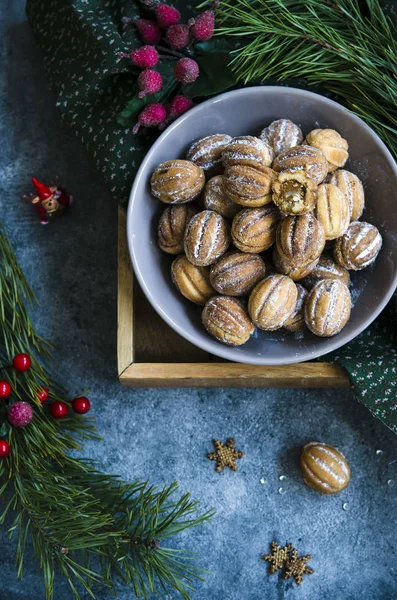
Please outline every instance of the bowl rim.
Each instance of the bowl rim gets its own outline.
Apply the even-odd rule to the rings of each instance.
[[[137,199],[136,191],[143,177],[152,155],[168,136],[173,131],[179,127],[185,121],[205,110],[207,106],[215,104],[232,96],[241,96],[254,93],[271,94],[282,90],[292,95],[303,95],[321,99],[321,101],[350,113],[351,118],[356,121],[359,126],[367,130],[371,136],[376,138],[389,162],[397,181],[397,164],[387,146],[373,129],[366,124],[363,120],[341,104],[320,94],[303,89],[285,86],[268,86],[264,85],[247,87],[223,93],[207,100],[194,107],[182,115],[171,124],[165,130],[150,147],[141,164],[134,179],[129,198],[127,213],[127,241],[135,275],[147,299],[158,314],[169,326],[186,340],[210,354],[236,362],[241,362],[238,358],[234,359],[230,355],[235,347],[224,345],[212,338],[198,340],[169,316],[158,302],[146,284],[145,279],[140,269],[138,260],[135,253],[133,230],[134,226],[133,217],[134,206]],[[265,358],[258,356],[244,357],[245,364],[252,364],[264,366],[276,366],[299,363],[324,356],[346,345],[359,335],[378,317],[390,300],[394,293],[397,286],[397,269],[388,291],[379,303],[375,311],[368,317],[350,334],[341,342],[338,334],[331,338],[326,338],[329,342],[326,352],[321,350],[303,351],[303,357],[301,354],[290,357],[285,360],[276,360],[269,356]]]

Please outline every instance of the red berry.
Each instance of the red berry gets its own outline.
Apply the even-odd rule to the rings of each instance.
[[[214,33],[215,23],[215,13],[211,10],[207,10],[199,15],[188,23],[191,24],[190,32],[193,38],[197,41],[204,41],[208,40],[212,37]]]
[[[133,133],[138,133],[140,126],[151,127],[157,127],[165,121],[167,114],[164,105],[157,103],[151,103],[146,106],[142,111],[139,116],[137,124],[133,128]]]
[[[161,74],[155,70],[147,69],[140,73],[137,82],[138,87],[141,91],[137,94],[140,99],[144,97],[148,94],[153,94],[161,90],[163,84],[163,80]]]
[[[3,458],[7,457],[10,451],[10,447],[9,443],[5,440],[0,440],[0,458]]]
[[[189,41],[189,26],[182,24],[171,25],[167,30],[166,35],[166,39],[171,48],[179,49],[183,49],[188,45]]]
[[[15,427],[20,428],[24,427],[31,423],[33,416],[33,410],[30,404],[26,402],[22,401],[18,401],[11,405],[8,410],[8,419],[11,424]]]
[[[179,23],[181,18],[180,12],[175,8],[173,6],[169,6],[165,4],[160,4],[155,12],[158,24],[161,29],[166,29],[171,26]]]
[[[198,63],[194,60],[190,58],[183,58],[178,60],[174,68],[174,75],[177,80],[185,84],[194,82],[198,78],[199,74],[199,67]]]
[[[162,34],[158,24],[153,21],[146,19],[133,19],[138,32],[140,39],[146,44],[158,44],[161,38]]]
[[[143,69],[151,68],[157,65],[159,58],[157,50],[153,46],[145,45],[131,52],[129,56],[132,63],[136,66]]]
[[[38,394],[37,396],[39,401],[42,403],[46,402],[46,401],[48,398],[49,394],[49,390],[47,387],[43,386],[42,386],[38,392]]]
[[[9,397],[12,391],[12,389],[8,381],[4,380],[0,380],[0,399],[5,399]]]
[[[74,399],[72,403],[72,407],[74,411],[75,412],[79,414],[83,414],[87,413],[90,409],[90,402],[88,398],[84,396],[80,397],[78,397]]]
[[[58,419],[60,419],[66,417],[68,412],[68,405],[65,403],[61,401],[55,401],[50,405],[49,409],[51,414],[53,418]]]
[[[167,114],[169,120],[173,120],[180,116],[194,106],[193,101],[189,98],[183,95],[176,95],[171,101],[168,107]]]
[[[24,372],[30,369],[32,362],[30,356],[24,353],[21,353],[14,356],[12,364],[14,369],[19,372]]]

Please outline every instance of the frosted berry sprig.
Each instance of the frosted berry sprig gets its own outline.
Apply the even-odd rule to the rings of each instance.
[[[210,40],[214,33],[215,23],[215,12],[219,4],[219,0],[214,1],[211,8],[190,19],[187,23],[181,23],[181,13],[174,7],[158,0],[146,0],[141,2],[145,7],[153,10],[153,19],[123,17],[123,24],[134,24],[138,34],[144,45],[128,53],[119,53],[119,58],[128,58],[134,67],[142,70],[138,77],[138,98],[142,99],[161,91],[163,87],[163,77],[156,69],[160,60],[164,61],[168,60],[175,61],[173,74],[177,82],[184,84],[194,83],[200,74],[199,64],[194,59],[194,43]],[[193,106],[192,100],[181,94],[177,94],[167,105],[157,102],[146,105],[139,115],[138,120],[132,132],[137,134],[141,127],[153,127],[163,129],[168,124]]]

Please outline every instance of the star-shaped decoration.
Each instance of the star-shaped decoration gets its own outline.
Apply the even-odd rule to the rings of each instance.
[[[262,556],[262,559],[270,563],[269,566],[269,573],[273,574],[282,569],[289,557],[289,553],[292,547],[292,544],[288,544],[284,547],[280,547],[274,540],[271,544],[271,553]]]
[[[236,464],[235,460],[240,458],[244,456],[244,453],[234,448],[235,444],[235,439],[228,439],[225,445],[222,444],[220,440],[214,440],[215,452],[207,454],[207,457],[211,460],[216,461],[216,471],[219,472],[223,471],[225,467],[230,467],[233,471],[237,471],[238,468]]]
[[[311,555],[309,554],[305,556],[299,557],[296,549],[293,549],[286,561],[284,567],[285,565],[284,579],[287,579],[293,576],[297,584],[302,584],[303,579],[303,575],[315,573],[311,567],[307,566],[308,561],[311,559]]]

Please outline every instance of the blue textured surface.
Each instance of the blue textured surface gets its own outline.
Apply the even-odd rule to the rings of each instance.
[[[57,375],[73,394],[89,388],[103,443],[87,444],[86,455],[104,460],[107,469],[129,479],[150,477],[154,484],[178,479],[182,488],[202,501],[203,508],[216,507],[218,514],[211,524],[180,536],[176,542],[201,553],[200,566],[213,572],[198,589],[193,600],[326,599],[392,600],[397,597],[396,525],[397,439],[345,390],[299,390],[126,390],[118,384],[116,374],[116,226],[117,208],[78,142],[60,122],[42,70],[41,60],[24,17],[23,0],[3,0],[1,26],[2,78],[1,83],[0,214],[7,227],[19,259],[42,305],[33,315],[39,331],[60,348],[56,355]],[[296,463],[300,445],[317,438],[342,448],[352,467],[352,482],[340,496],[322,497],[304,486]],[[42,228],[34,211],[20,197],[30,190],[29,179],[33,174],[46,181],[56,174],[75,195],[74,208],[58,222]],[[0,600],[44,599],[41,577],[29,549],[26,557],[24,579],[18,582],[14,562],[14,543],[1,531],[2,561],[0,572]],[[304,553],[311,552],[315,574],[306,578],[302,587],[267,576],[265,563],[259,560],[273,538],[281,543],[291,541]],[[214,473],[214,465],[205,458],[214,437],[223,439],[235,435],[238,447],[246,453],[237,472]],[[55,599],[72,600],[72,595],[66,583],[58,580]],[[132,600],[132,592],[120,587],[119,600]],[[105,600],[112,596],[100,588],[96,598]]]

